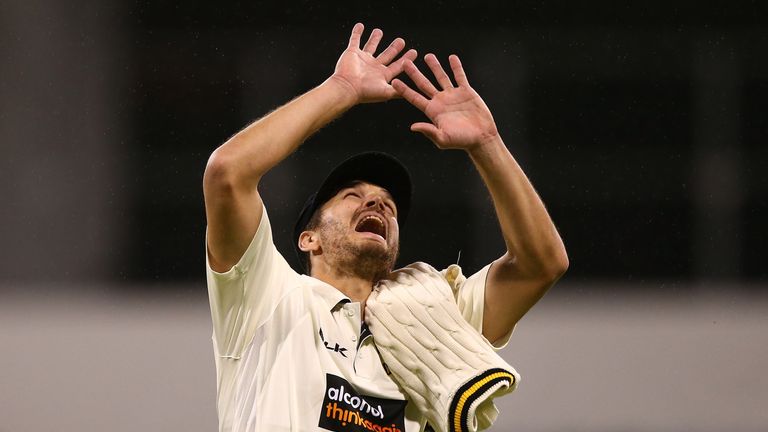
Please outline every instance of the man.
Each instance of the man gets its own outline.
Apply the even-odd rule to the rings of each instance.
[[[375,285],[391,272],[399,246],[399,228],[410,201],[410,186],[405,169],[385,154],[368,154],[349,160],[334,171],[307,205],[297,224],[296,246],[306,257],[310,277],[293,271],[273,245],[270,223],[258,191],[259,178],[293,152],[310,135],[357,104],[388,100],[400,96],[424,112],[432,123],[413,123],[411,130],[422,133],[441,149],[462,149],[474,163],[492,196],[507,249],[505,254],[458,286],[456,271],[451,274],[462,315],[494,346],[503,346],[516,323],[567,269],[568,261],[563,244],[539,197],[501,140],[489,109],[469,84],[457,55],[448,57],[456,87],[432,53],[424,58],[440,88],[435,87],[414,65],[415,49],[401,54],[406,43],[400,37],[375,56],[383,32],[375,28],[361,50],[362,24],[356,24],[330,79],[245,128],[212,153],[203,178],[207,220],[207,272],[213,323],[218,385],[217,400],[221,431],[249,431],[382,430],[412,432],[427,427],[423,415],[407,398],[385,368],[364,320],[365,304]],[[414,81],[420,93],[394,78],[403,71]]]

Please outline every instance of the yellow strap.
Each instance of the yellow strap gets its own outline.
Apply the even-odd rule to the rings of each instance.
[[[463,407],[467,400],[484,385],[488,382],[500,378],[505,378],[509,379],[511,383],[514,383],[514,376],[506,372],[497,372],[482,379],[475,383],[462,394],[459,399],[456,410],[454,413],[454,431],[464,431],[465,429],[461,427],[461,414],[463,411]]]

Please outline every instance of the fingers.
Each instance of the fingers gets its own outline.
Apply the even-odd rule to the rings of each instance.
[[[406,61],[404,64],[404,70],[406,73],[417,86],[427,97],[431,98],[438,93],[437,89],[421,72],[415,65],[412,61]]]
[[[403,70],[404,64],[409,61],[412,62],[416,59],[417,55],[416,50],[412,49],[407,52],[399,59],[387,67],[387,79],[390,80],[394,77],[400,74]]]
[[[359,49],[361,36],[365,26],[361,23],[356,23],[353,28],[352,31],[349,42],[348,47],[349,48]]]
[[[441,146],[443,132],[442,132],[434,125],[430,123],[422,122],[419,122],[412,124],[410,130],[414,132],[418,132],[423,134],[435,144],[439,147]]]
[[[421,94],[412,89],[407,85],[398,79],[393,79],[391,85],[395,91],[407,101],[423,112],[425,111],[428,104],[429,104],[429,100],[427,99]]]
[[[377,28],[375,28],[371,33],[368,40],[365,45],[363,51],[368,53],[372,55],[376,50],[377,47],[383,36],[383,31]]]
[[[386,65],[393,61],[405,46],[405,41],[401,38],[395,38],[385,50],[376,57],[379,62]],[[362,49],[362,51],[372,55],[375,53],[377,48],[383,37],[383,30],[374,27],[367,41]],[[357,23],[353,28],[348,47],[352,49],[360,49],[360,43],[365,26],[361,23]]]
[[[401,38],[397,38],[391,42],[391,43],[384,51],[377,56],[377,60],[381,63],[385,65],[389,64],[405,46],[405,41]]]
[[[440,64],[438,59],[434,54],[430,53],[425,56],[425,61],[443,90],[453,88],[453,85],[450,79]]]
[[[459,86],[469,86],[468,80],[462,65],[458,56],[454,54],[449,56],[449,61],[454,77],[456,81]]]

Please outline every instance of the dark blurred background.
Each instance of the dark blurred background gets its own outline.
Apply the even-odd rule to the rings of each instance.
[[[211,151],[248,123],[323,81],[330,74],[356,20],[385,30],[384,44],[399,35],[422,55],[433,51],[444,61],[450,53],[460,53],[472,83],[491,108],[507,144],[541,194],[566,243],[571,259],[570,280],[764,281],[766,276],[766,161],[768,78],[766,7],[761,1],[703,7],[696,2],[580,3],[435,2],[385,6],[379,3],[263,2],[102,2],[80,6],[50,1],[6,3],[2,19],[2,116],[0,126],[3,209],[0,221],[6,243],[0,274],[7,281],[200,281],[204,273],[204,222],[201,177]],[[275,226],[277,245],[294,265],[289,231],[300,204],[333,165],[352,153],[370,149],[386,150],[403,159],[415,174],[416,206],[404,233],[402,263],[425,259],[439,267],[455,262],[460,250],[462,265],[474,270],[502,253],[502,244],[488,195],[465,154],[440,151],[407,128],[422,115],[403,101],[358,107],[316,135],[264,180],[262,191]]]
[[[758,3],[703,8],[692,3],[645,3],[629,6],[608,2],[554,4],[482,2],[457,6],[444,2],[403,5],[234,2],[228,4],[160,2],[106,2],[80,7],[54,2],[15,3],[4,16],[2,121],[4,210],[1,221],[7,246],[0,272],[7,280],[189,281],[203,277],[204,216],[200,182],[208,154],[244,125],[324,80],[331,72],[353,25],[357,20],[385,29],[385,42],[400,34],[422,54],[461,54],[471,81],[492,109],[507,144],[542,195],[567,244],[572,263],[568,278],[587,279],[763,280],[766,275],[766,177],[761,171],[766,160],[768,71],[765,5]],[[407,128],[422,115],[401,100],[384,104],[359,107],[318,134],[265,180],[262,190],[274,221],[279,249],[290,252],[290,225],[303,199],[334,163],[360,150],[379,149],[399,155],[414,171],[417,203],[404,235],[402,263],[422,259],[441,267],[455,261],[460,250],[463,264],[475,269],[500,254],[502,246],[488,196],[464,154],[439,151]]]
[[[204,211],[201,180],[209,153],[243,127],[329,77],[356,21],[385,30],[383,45],[400,35],[422,55],[433,51],[444,63],[450,53],[460,54],[471,83],[490,107],[506,143],[540,193],[567,246],[572,266],[564,278],[521,324],[505,356],[523,373],[525,391],[512,396],[501,430],[648,431],[654,430],[765,431],[767,340],[768,174],[768,3],[759,1],[526,2],[225,2],[0,0],[0,274],[0,430],[213,430],[215,386],[204,274]],[[402,100],[357,107],[318,133],[264,179],[261,189],[272,220],[277,246],[297,269],[290,234],[299,206],[333,166],[353,153],[374,149],[394,153],[410,167],[415,181],[415,205],[403,234],[401,264],[421,259],[441,268],[459,260],[468,273],[502,254],[503,246],[488,194],[465,154],[438,150],[408,127],[423,116]]]

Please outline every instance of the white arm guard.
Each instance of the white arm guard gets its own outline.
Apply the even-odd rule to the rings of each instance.
[[[391,273],[386,279],[379,282],[366,302],[366,319],[382,358],[405,393],[427,418],[437,432],[462,432],[486,429],[494,422],[498,413],[492,399],[510,392],[516,388],[520,378],[514,369],[496,354],[489,342],[464,320],[455,302],[452,290],[445,278],[435,269],[425,263],[416,263]]]

